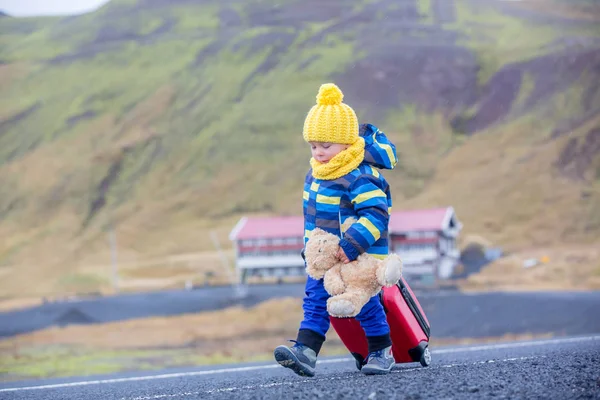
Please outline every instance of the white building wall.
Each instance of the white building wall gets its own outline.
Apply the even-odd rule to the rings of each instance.
[[[443,279],[447,279],[451,277],[455,266],[456,262],[455,260],[449,257],[442,257],[439,262],[438,275],[439,278]]]
[[[432,264],[414,264],[412,265],[404,265],[402,272],[403,276],[418,275],[430,275],[435,274],[435,266]]]
[[[400,256],[404,265],[409,265],[420,264],[434,260],[438,257],[438,253],[436,247],[430,244],[412,244],[408,245],[395,245],[394,252]]]
[[[238,259],[237,264],[238,268],[242,269],[265,268],[292,267],[304,267],[304,261],[300,255],[279,255],[277,256],[246,256]]]

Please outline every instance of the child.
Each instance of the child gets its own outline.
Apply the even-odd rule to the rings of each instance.
[[[366,252],[376,257],[384,258],[388,253],[388,227],[391,198],[389,185],[376,168],[393,169],[397,162],[395,146],[391,144],[382,132],[370,124],[359,125],[353,109],[342,102],[343,94],[335,84],[325,84],[320,87],[316,104],[309,112],[304,122],[303,137],[311,146],[312,157],[310,161],[311,168],[305,179],[303,199],[305,234],[305,244],[311,231],[317,227],[341,237],[338,258],[345,263],[355,260],[362,253]],[[280,346],[275,349],[274,356],[278,363],[303,376],[314,376],[317,356],[330,326],[326,303],[329,296],[324,288],[322,279],[318,280],[307,277],[303,306],[304,314],[294,347]],[[378,296],[373,296],[356,317],[365,331],[368,340],[369,352],[368,360],[361,370],[366,374],[382,374],[389,373],[394,364],[388,325],[385,313]],[[358,220],[341,236],[340,224],[350,216]]]

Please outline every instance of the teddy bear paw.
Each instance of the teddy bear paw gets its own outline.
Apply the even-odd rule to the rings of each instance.
[[[392,286],[398,283],[402,275],[402,263],[398,256],[392,255],[388,260],[385,267],[384,276],[384,285],[388,286]]]
[[[355,312],[355,308],[353,304],[349,301],[344,299],[339,299],[341,300],[330,301],[328,305],[328,310],[329,314],[335,317],[349,317],[354,316]]]

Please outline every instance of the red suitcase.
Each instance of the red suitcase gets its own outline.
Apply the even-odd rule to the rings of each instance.
[[[429,322],[418,301],[408,284],[402,277],[396,286],[384,287],[379,295],[385,310],[390,328],[390,334],[392,342],[392,353],[396,363],[420,362],[425,367],[431,363],[431,357],[428,347],[430,332]],[[342,318],[330,317],[332,325],[342,341],[356,360],[357,368],[361,369],[365,362],[368,354],[368,346],[366,336],[359,322],[354,318]]]

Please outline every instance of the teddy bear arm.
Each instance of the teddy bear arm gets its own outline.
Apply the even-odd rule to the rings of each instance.
[[[327,292],[332,296],[339,295],[345,291],[346,286],[341,276],[341,264],[337,264],[329,270],[327,272],[324,277],[324,286]]]

